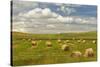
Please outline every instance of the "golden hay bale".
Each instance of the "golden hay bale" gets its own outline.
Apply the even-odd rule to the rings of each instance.
[[[66,40],[66,42],[69,42],[69,40]]]
[[[77,58],[82,56],[82,53],[79,51],[75,51],[71,53],[71,57]]]
[[[42,40],[39,40],[40,43]]]
[[[65,43],[70,43],[69,40],[65,40],[64,43],[67,44]]]
[[[65,44],[61,46],[61,49],[65,51],[69,51],[70,50],[70,46]]]
[[[82,43],[85,43],[86,41],[87,40],[83,40]]]
[[[97,42],[94,40],[91,42],[94,44]]]
[[[66,40],[63,42],[64,44],[69,43],[69,40]]]
[[[52,46],[52,43],[49,41],[47,41],[46,44],[49,48],[50,47]]]
[[[80,41],[82,40],[77,40],[78,43],[82,42]]]
[[[84,57],[93,57],[94,56],[94,52],[92,48],[88,48],[86,49],[85,50]]]
[[[33,40],[32,42],[32,46],[36,46],[37,44],[37,42]]]
[[[60,43],[61,43],[61,39],[58,39],[57,42]]]

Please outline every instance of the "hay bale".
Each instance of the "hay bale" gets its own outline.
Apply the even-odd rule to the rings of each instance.
[[[71,53],[71,57],[77,58],[82,56],[82,53],[79,51],[75,51]]]
[[[69,40],[66,40],[66,42],[69,42]]]
[[[83,40],[82,43],[85,43],[86,41],[87,40]]]
[[[79,43],[81,42],[81,39],[76,41]]]
[[[96,44],[96,41],[94,40],[91,42],[94,44]]]
[[[66,40],[62,43],[64,44],[69,43],[69,40]]]
[[[92,48],[88,48],[86,49],[85,50],[84,57],[93,57],[94,56],[94,52]]]
[[[58,39],[57,42],[60,43],[61,43],[61,39]]]
[[[47,41],[46,43],[47,47],[52,47],[52,45],[51,41]]]
[[[31,44],[32,42],[32,46],[36,46],[37,44],[38,43],[34,40],[32,40]]]
[[[39,40],[40,43],[42,40]]]
[[[61,46],[61,49],[65,51],[69,51],[70,50],[70,46],[65,44]]]

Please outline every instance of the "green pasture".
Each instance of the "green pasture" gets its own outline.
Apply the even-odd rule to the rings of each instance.
[[[48,64],[66,63],[81,62],[96,61],[97,59],[97,44],[92,43],[93,40],[96,40],[97,42],[97,36],[96,32],[92,32],[78,33],[70,33],[54,34],[32,34],[24,33],[16,32],[12,32],[12,45],[11,43],[12,49],[11,47],[12,51],[12,64],[13,66],[26,65],[33,65]],[[90,58],[84,57],[83,56],[79,58],[73,58],[70,56],[73,51],[78,51],[82,52],[83,55],[86,48],[93,48],[95,55],[94,57],[88,57]],[[75,45],[70,45],[70,49],[69,51],[65,51],[61,50],[61,46],[64,44],[68,44],[68,46],[70,42],[71,43]],[[38,44],[35,48],[32,48],[31,39],[38,39],[36,40]],[[51,49],[50,47],[49,49],[45,43],[47,40],[45,39],[49,39],[51,41],[52,45]],[[81,43],[76,42],[80,39],[82,40],[86,40],[86,42],[85,43],[79,42]],[[58,44],[57,40],[58,38],[62,39],[60,44],[59,42]],[[69,40],[69,42],[64,42],[67,40]]]

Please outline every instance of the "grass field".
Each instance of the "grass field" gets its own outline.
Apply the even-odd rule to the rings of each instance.
[[[24,33],[16,32],[12,32],[12,45],[11,43],[12,49],[12,62],[13,66],[24,65],[30,65],[45,64],[49,64],[64,63],[82,62],[95,61],[97,60],[97,44],[93,44],[92,41],[95,40],[97,41],[97,36],[96,32],[92,32],[76,33],[70,33],[54,34],[32,34]],[[83,57],[76,58],[72,58],[70,55],[73,51],[77,51],[77,50],[82,52],[83,54],[86,48],[93,48],[95,55],[94,57],[88,57],[90,58],[85,57],[81,56]],[[61,50],[61,44],[65,44],[63,43],[67,40],[69,40],[69,43],[65,43],[68,44],[70,43],[75,44],[70,46],[71,47],[70,51],[65,51]],[[37,39],[38,44],[36,48],[32,48],[31,41],[30,39],[34,39],[32,38]],[[46,47],[45,42],[48,40],[45,40],[49,38],[51,41],[53,46],[51,48],[47,48],[47,45]],[[81,42],[79,43],[76,41],[80,39],[83,40],[83,39],[87,41],[84,43]],[[58,38],[62,39],[62,42],[59,44],[57,41]],[[76,39],[73,39],[74,38]]]

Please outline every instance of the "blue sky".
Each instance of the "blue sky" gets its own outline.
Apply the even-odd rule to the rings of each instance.
[[[23,32],[36,33],[57,33],[61,32],[59,33],[75,32],[79,32],[96,31],[97,29],[97,6],[92,5],[88,5],[72,4],[56,3],[39,2],[25,1],[13,1],[13,18],[12,16],[13,22],[13,31]]]

